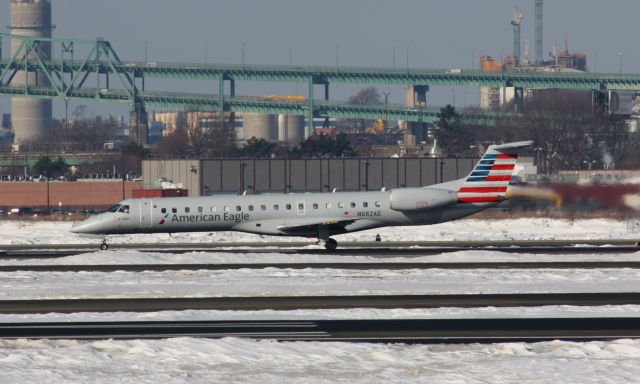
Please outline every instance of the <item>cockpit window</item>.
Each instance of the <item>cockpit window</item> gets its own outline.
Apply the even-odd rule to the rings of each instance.
[[[129,205],[122,205],[118,211],[118,212],[123,213],[129,213]]]
[[[120,209],[121,205],[119,204],[115,204],[117,205],[114,205],[107,210],[107,212],[116,212]]]

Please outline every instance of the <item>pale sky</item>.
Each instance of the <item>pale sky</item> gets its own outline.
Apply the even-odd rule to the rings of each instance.
[[[315,0],[78,0],[53,0],[53,17],[56,36],[92,39],[101,36],[112,43],[122,60],[142,60],[147,40],[149,61],[205,62],[205,51],[209,63],[241,63],[244,42],[246,64],[289,64],[289,47],[294,65],[335,66],[337,44],[339,66],[375,66],[392,67],[394,46],[396,67],[406,67],[407,47],[409,47],[409,66],[419,68],[469,68],[483,53],[499,58],[512,53],[513,33],[510,23],[515,5],[521,7],[524,14],[522,25],[522,48],[526,39],[530,39],[530,56],[534,58],[534,0]],[[554,39],[561,50],[564,32],[568,33],[570,50],[587,54],[590,71],[618,72],[621,51],[624,73],[639,73],[640,53],[636,46],[640,0],[546,0],[544,6],[544,55],[551,51]],[[237,95],[305,93],[306,85],[239,82]],[[149,82],[149,89],[217,93],[216,82],[174,82]],[[433,88],[428,97],[428,103],[439,106],[451,102],[454,95],[449,88]],[[476,89],[456,88],[454,92],[457,106],[479,103]],[[127,114],[127,106],[95,103],[89,106],[98,113]],[[346,99],[361,86],[337,85],[331,88],[332,98]],[[10,0],[0,0],[0,26],[10,25]],[[390,101],[399,103],[405,99],[402,87],[380,87],[380,91],[391,91]],[[9,113],[8,98],[0,99],[0,112]],[[63,102],[55,102],[55,116],[63,115]],[[3,52],[9,52],[6,41]]]

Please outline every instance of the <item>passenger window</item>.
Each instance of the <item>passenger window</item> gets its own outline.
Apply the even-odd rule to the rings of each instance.
[[[190,208],[189,207],[185,207],[185,213],[190,213]]]
[[[230,210],[229,206],[224,206],[224,212],[229,212]]]
[[[274,204],[273,209],[277,211],[278,209],[279,211],[279,205],[278,204]]]
[[[166,212],[166,208],[162,208],[161,211],[162,214],[165,214]]]
[[[332,204],[330,203],[326,203],[326,207],[327,209],[331,209],[332,208]]]
[[[292,205],[290,204],[286,204],[286,208],[287,210],[291,210],[292,209]]]
[[[248,208],[249,211],[253,211],[254,210],[254,206],[253,205],[249,205]]]
[[[317,203],[313,203],[313,207],[314,209],[318,209],[319,207]]]
[[[356,203],[355,202],[351,202],[350,204],[351,208],[356,208]]]
[[[203,213],[203,207],[198,207],[198,213]]]
[[[338,205],[339,208],[344,208],[345,206],[343,202],[339,202]]]
[[[211,212],[214,213],[217,211],[217,207],[215,206],[211,206],[210,209]]]
[[[266,204],[265,206],[264,204],[260,206],[261,211],[266,211]]]
[[[363,207],[367,208],[368,206],[368,202],[363,202]]]
[[[298,203],[298,208],[299,210],[303,210],[304,208],[304,203]]]
[[[242,210],[241,206],[239,205],[236,206],[236,211],[238,211],[238,212]]]
[[[381,207],[381,202],[377,201],[375,203],[376,208],[377,207]]]
[[[172,213],[177,213],[177,208],[172,208]]]

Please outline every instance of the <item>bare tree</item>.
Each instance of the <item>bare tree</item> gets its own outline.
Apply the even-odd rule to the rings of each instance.
[[[162,139],[155,149],[156,152],[180,156],[191,156],[199,158],[206,157],[217,157],[234,155],[237,151],[235,131],[231,124],[227,122],[221,124],[216,114],[204,111],[192,111],[187,113],[187,118],[178,121],[176,132],[168,137]]]
[[[380,91],[375,87],[367,87],[360,90],[357,94],[353,95],[348,99],[348,103],[358,105],[380,105],[382,104]],[[356,133],[363,133],[367,127],[373,126],[374,122],[373,120],[361,119],[342,119],[337,124],[338,129],[343,132]]]
[[[107,119],[100,119],[78,120],[69,128],[65,128],[61,126],[55,126],[43,136],[37,139],[22,143],[33,151],[38,151],[42,152],[53,151],[59,152],[66,151],[71,152],[76,151],[93,152],[102,151],[105,143],[112,140],[117,124],[111,117]]]
[[[578,169],[590,166],[602,166],[603,153],[611,153],[618,161],[625,155],[624,146],[631,145],[625,128],[610,117],[593,112],[589,93],[580,91],[558,90],[543,90],[535,93],[527,99],[521,114],[517,116],[504,116],[500,118],[494,130],[483,132],[483,139],[493,141],[534,140],[536,156],[539,168],[542,172],[553,173],[560,169]]]

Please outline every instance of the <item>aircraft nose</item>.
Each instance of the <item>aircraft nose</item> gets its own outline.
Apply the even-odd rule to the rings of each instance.
[[[70,230],[70,232],[78,234],[102,234],[105,229],[105,223],[97,217],[92,217],[80,222],[74,224]]]
[[[83,220],[85,221],[78,222],[73,225],[70,230],[70,232],[78,234],[90,233],[88,231],[91,226],[91,223],[87,223],[88,220]]]

